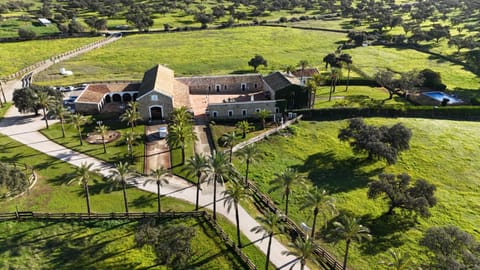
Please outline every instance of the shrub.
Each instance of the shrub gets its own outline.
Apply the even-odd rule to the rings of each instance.
[[[36,34],[33,30],[21,28],[18,30],[18,34],[21,39],[27,40],[31,40],[35,38],[36,38]]]

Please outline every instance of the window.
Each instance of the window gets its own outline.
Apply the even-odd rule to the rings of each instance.
[[[221,87],[222,86],[218,84],[216,85],[215,86],[216,92],[220,92]]]
[[[254,85],[255,90],[256,89],[257,89],[258,86],[256,82]]]
[[[246,91],[246,83],[242,83],[241,86],[241,91],[244,92]]]
[[[217,118],[218,112],[217,111],[213,111],[212,116],[213,114],[213,118]]]
[[[228,110],[228,117],[232,117],[233,115],[233,110]]]
[[[280,111],[278,107],[275,107],[275,112],[277,113],[281,112]]]
[[[256,108],[255,110],[257,114],[258,113],[260,112],[260,108]]]
[[[211,86],[208,86],[208,90],[210,93],[211,89]]]
[[[151,101],[158,101],[158,95],[152,95],[151,97]]]
[[[247,110],[246,109],[242,109],[242,116],[247,116]]]
[[[224,85],[224,90],[227,90],[227,85]]]

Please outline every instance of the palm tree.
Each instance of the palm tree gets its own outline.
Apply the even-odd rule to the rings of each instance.
[[[65,138],[65,131],[64,124],[66,116],[69,115],[69,112],[61,103],[57,102],[53,108],[53,111],[56,116],[59,120],[61,125],[62,134],[62,138]]]
[[[208,159],[208,166],[205,172],[208,185],[213,181],[214,186],[213,199],[213,217],[216,221],[216,207],[217,183],[223,184],[227,180],[232,180],[233,173],[234,169],[231,163],[227,161],[226,155],[222,152],[216,152]]]
[[[370,230],[366,227],[360,224],[360,220],[351,216],[343,215],[340,220],[333,223],[335,227],[334,231],[340,239],[344,239],[346,242],[346,248],[344,258],[343,266],[343,270],[347,270],[347,262],[349,247],[352,241],[356,241],[360,243],[364,239],[370,240],[372,237],[370,234]]]
[[[347,66],[348,73],[347,74],[347,81],[345,91],[348,91],[350,75],[352,61],[352,57],[348,54],[341,54],[339,57],[339,61],[340,61],[346,64]]]
[[[288,211],[289,197],[293,185],[299,183],[303,183],[305,177],[297,172],[296,170],[288,167],[285,171],[279,174],[277,173],[275,179],[269,182],[272,186],[269,192],[275,191],[281,189],[282,191],[282,200],[285,199],[285,215],[288,216]]]
[[[301,81],[303,85],[304,82],[304,75],[305,77],[304,73],[305,69],[308,65],[309,64],[307,60],[300,60],[298,64],[301,68],[302,75],[301,76]]]
[[[224,191],[223,194],[225,195],[224,202],[224,206],[227,206],[227,212],[229,213],[233,205],[235,209],[235,214],[237,231],[237,235],[238,247],[242,247],[240,235],[239,216],[238,207],[238,203],[243,200],[249,197],[248,190],[238,183],[233,183],[233,184],[230,189]]]
[[[295,72],[295,66],[293,65],[288,65],[284,67],[284,72],[286,72],[287,74],[291,74],[294,70]]]
[[[233,147],[235,144],[236,139],[236,135],[234,131],[223,134],[222,137],[221,135],[220,141],[223,147],[229,147],[229,162],[232,162]]]
[[[333,214],[335,210],[334,200],[327,194],[325,190],[321,191],[316,187],[308,191],[303,200],[303,204],[299,210],[303,210],[309,208],[313,208],[313,222],[311,234],[311,238],[314,239],[317,217],[321,210],[324,220],[325,220],[327,216],[325,212],[328,211]]]
[[[393,249],[389,249],[388,252],[391,258],[387,258],[387,262],[383,261],[380,263],[385,265],[389,268],[387,269],[396,270],[405,270],[412,269],[412,262],[411,257],[407,254],[402,253]]]
[[[47,113],[46,114],[48,108],[52,107],[52,106],[54,102],[54,97],[50,96],[47,92],[39,92],[37,95],[36,103],[38,107],[39,107],[42,109],[46,126],[47,130],[49,127]]]
[[[332,67],[333,67],[337,66],[338,60],[337,55],[336,57],[335,53],[330,53],[323,58],[323,62],[325,62],[325,69],[327,69],[329,65]]]
[[[299,269],[303,270],[306,264],[306,260],[311,258],[316,247],[315,246],[312,238],[307,237],[303,238],[298,236],[294,242],[289,244],[289,246],[291,250],[287,251],[283,251],[282,254],[288,256],[292,255],[296,257],[299,262],[300,260],[301,268]]]
[[[265,270],[268,270],[270,260],[271,246],[272,239],[276,231],[283,232],[283,216],[276,214],[277,213],[268,212],[265,216],[257,217],[257,220],[265,225],[255,226],[250,230],[256,233],[263,233],[263,238],[269,237],[269,240],[267,250],[267,256],[266,261]]]
[[[182,107],[174,109],[171,114],[172,122],[176,124],[187,125],[188,125],[192,124],[193,120],[193,116],[186,106],[182,106]]]
[[[70,118],[70,119],[72,122],[72,123],[77,130],[78,132],[80,143],[80,145],[83,145],[81,130],[82,125],[86,122],[86,120],[85,116],[78,114],[72,114]]]
[[[128,103],[128,107],[132,110],[134,111],[138,111],[138,109],[139,103],[136,101],[131,101]]]
[[[136,121],[141,119],[141,117],[138,111],[136,111],[131,108],[130,108],[126,110],[125,111],[120,117],[120,119],[122,122],[126,122],[131,126],[131,130],[133,133],[134,126],[135,128]]]
[[[93,169],[93,163],[88,164],[86,163],[82,163],[80,167],[76,167],[75,173],[75,177],[66,183],[70,184],[74,182],[77,182],[83,186],[86,196],[87,210],[89,216],[91,214],[90,201],[90,197],[89,193],[88,182],[94,177],[95,173],[97,173],[100,171],[97,169]]]
[[[123,196],[124,200],[125,211],[128,216],[128,203],[126,191],[126,187],[128,178],[130,177],[132,173],[129,168],[129,163],[127,162],[120,162],[115,165],[115,169],[109,171],[111,173],[108,179],[115,184],[114,185],[120,184],[122,187]]]
[[[251,163],[256,162],[259,155],[258,149],[257,149],[255,144],[251,144],[246,146],[237,152],[236,155],[241,159],[245,161],[246,165],[245,177],[245,181],[244,184],[247,185],[248,181],[249,167]]]
[[[148,179],[144,182],[144,186],[154,180],[157,186],[157,197],[158,213],[161,213],[161,204],[160,200],[161,196],[161,186],[164,184],[168,184],[169,182],[167,178],[165,177],[171,177],[171,175],[168,170],[163,167],[161,167],[154,170],[151,170],[151,176],[153,176],[156,178],[152,179]]]
[[[196,193],[196,204],[195,211],[198,211],[199,205],[199,194],[201,187],[201,183],[203,182],[203,178],[202,177],[206,171],[209,164],[209,162],[206,157],[200,154],[196,153],[195,152],[195,156],[188,159],[183,169],[185,171],[189,174],[192,175],[196,175],[197,179],[197,185],[196,183],[197,188]]]
[[[192,126],[190,124],[186,125],[179,123],[174,123],[169,126],[169,132],[167,135],[166,140],[171,150],[175,147],[181,147],[182,159],[181,165],[185,163],[185,145],[190,141],[195,141],[197,138]]]
[[[140,137],[139,135],[132,131],[128,131],[125,135],[125,141],[127,145],[127,149],[128,153],[132,160],[133,163],[133,146]]]
[[[256,113],[257,117],[261,120],[262,125],[262,129],[265,129],[265,124],[266,126],[265,119],[270,116],[271,112],[265,109],[263,109],[261,110]]]
[[[242,138],[246,138],[246,135],[249,131],[254,129],[254,128],[247,120],[243,120],[238,122],[237,122],[235,126],[242,134]]]
[[[100,134],[102,138],[103,147],[104,153],[107,153],[106,148],[106,143],[105,138],[107,135],[109,130],[108,127],[102,124],[101,124],[96,127],[96,132]]]
[[[330,74],[330,83],[329,100],[327,101],[331,101],[332,93],[334,93],[336,89],[336,84],[340,73],[339,69],[335,68],[332,68]]]

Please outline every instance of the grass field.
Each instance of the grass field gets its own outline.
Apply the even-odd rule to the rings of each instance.
[[[151,247],[147,246],[140,248],[134,244],[134,231],[139,222],[133,221],[119,221],[50,222],[34,221],[9,221],[0,223],[0,269],[20,269],[24,268],[33,269],[130,269],[166,269],[166,267],[157,264]],[[195,229],[195,236],[192,240],[192,250],[194,255],[190,259],[189,267],[197,269],[244,269],[238,258],[229,250],[211,227],[206,222],[199,218],[183,218],[179,219],[164,219],[161,224],[182,224]]]
[[[280,70],[289,65],[296,65],[302,59],[308,60],[312,66],[323,66],[322,61],[323,57],[337,47],[336,42],[345,39],[345,34],[330,33],[283,28],[259,27],[247,27],[230,29],[158,34],[139,35],[127,36],[114,43],[52,67],[36,76],[37,83],[56,85],[63,85],[79,82],[102,80],[131,79],[140,80],[146,70],[157,64],[165,64],[176,72],[176,76],[224,74],[252,72],[252,68],[246,64],[255,54],[262,54],[268,63],[268,67],[259,66],[259,71],[263,73]],[[64,67],[74,72],[74,76],[66,78],[55,75],[60,67]]]
[[[35,32],[37,36],[47,35],[52,34],[58,33],[59,31],[56,25],[53,24],[48,26],[40,26],[39,22],[33,21],[28,21],[20,20],[16,18],[11,18],[3,20],[0,24],[0,38],[4,38],[8,37],[9,38],[14,37],[14,38],[18,37],[18,29],[22,28],[23,29],[27,29]]]
[[[402,153],[396,165],[386,166],[384,161],[369,163],[364,156],[355,156],[348,145],[337,141],[338,130],[346,125],[346,121],[302,122],[298,125],[298,134],[293,136],[272,136],[258,145],[261,162],[250,166],[251,178],[266,194],[271,185],[267,183],[278,173],[289,167],[295,168],[308,176],[310,184],[326,190],[334,196],[339,210],[352,213],[363,218],[365,223],[372,231],[374,238],[372,242],[354,246],[351,253],[351,266],[355,269],[369,269],[384,257],[388,248],[394,247],[411,254],[417,262],[425,262],[425,252],[417,245],[421,235],[428,227],[451,224],[469,232],[479,239],[480,235],[477,226],[480,222],[479,210],[480,162],[479,149],[475,137],[480,131],[480,122],[461,122],[441,120],[411,119],[390,119],[374,118],[366,120],[368,124],[383,125],[391,125],[400,122],[412,129],[413,135],[410,150]],[[411,224],[408,218],[399,218],[389,219],[382,215],[387,209],[386,203],[381,200],[369,200],[366,195],[368,182],[378,178],[380,172],[397,173],[406,172],[414,178],[422,178],[436,185],[438,203],[431,211],[432,217],[428,219],[419,218],[418,224]],[[293,189],[290,206],[290,216],[298,222],[311,223],[311,211],[299,211],[302,196],[306,193],[306,187],[298,186]],[[330,243],[322,243],[339,258],[343,257],[344,242],[334,245]],[[284,206],[279,192],[268,192],[282,210]],[[243,172],[244,166],[242,162],[235,160],[238,169]]]
[[[20,70],[30,65],[67,51],[77,48],[100,39],[100,37],[95,37],[91,38],[74,38],[50,40],[41,40],[18,42],[0,43],[0,78],[7,76]],[[58,67],[56,72],[58,74]]]

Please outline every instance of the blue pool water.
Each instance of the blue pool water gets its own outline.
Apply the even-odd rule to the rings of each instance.
[[[438,91],[434,91],[432,92],[427,92],[421,93],[424,95],[434,99],[440,102],[442,102],[445,98],[449,100],[447,104],[463,103],[461,102],[464,102],[460,99],[454,97],[443,92]]]

